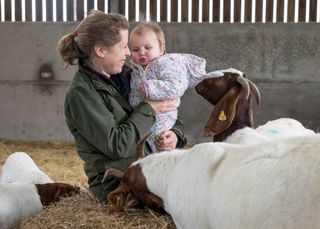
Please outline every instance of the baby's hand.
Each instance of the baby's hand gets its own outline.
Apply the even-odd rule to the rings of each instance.
[[[174,150],[176,147],[178,141],[178,137],[177,136],[173,131],[169,130],[165,131],[164,131],[158,136],[157,137],[154,142],[155,146],[156,146],[157,150],[161,151],[165,151]]]

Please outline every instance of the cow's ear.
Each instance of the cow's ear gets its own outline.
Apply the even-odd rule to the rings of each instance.
[[[207,137],[214,136],[220,133],[228,128],[231,124],[232,123],[235,116],[237,102],[239,98],[241,90],[241,88],[237,86],[232,86],[226,93],[218,102],[214,107],[213,111],[212,111],[206,124],[205,125],[203,133],[204,137]]]

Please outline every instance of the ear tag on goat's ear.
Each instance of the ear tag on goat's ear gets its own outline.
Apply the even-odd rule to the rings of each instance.
[[[225,114],[224,111],[221,111],[218,118],[220,122],[221,121],[226,121],[226,119],[227,119]]]
[[[116,206],[119,206],[120,204],[121,199],[120,196],[117,196],[116,199]]]

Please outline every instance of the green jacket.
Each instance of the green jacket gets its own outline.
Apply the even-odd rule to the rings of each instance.
[[[116,188],[119,182],[116,178],[109,178],[102,184],[102,180],[105,170],[109,168],[116,168],[124,171],[135,159],[135,151],[138,141],[148,134],[155,120],[155,112],[149,104],[145,103],[140,104],[137,108],[132,109],[124,97],[120,92],[129,91],[129,84],[131,69],[125,66],[120,74],[111,77],[119,77],[127,83],[119,86],[114,84],[112,80],[109,81],[89,66],[79,64],[79,69],[69,87],[65,100],[65,112],[66,122],[69,129],[74,137],[78,154],[84,162],[84,169],[88,179],[89,187],[93,194],[102,201],[106,200],[106,195],[111,191]],[[183,133],[183,126],[179,119],[172,130],[178,135],[178,147],[183,147],[186,143]]]

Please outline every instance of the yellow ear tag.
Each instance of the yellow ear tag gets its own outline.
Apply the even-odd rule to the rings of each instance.
[[[119,206],[120,204],[121,199],[118,195],[116,198],[116,206]]]
[[[227,119],[225,114],[224,111],[221,111],[218,118],[220,121],[225,121]]]

